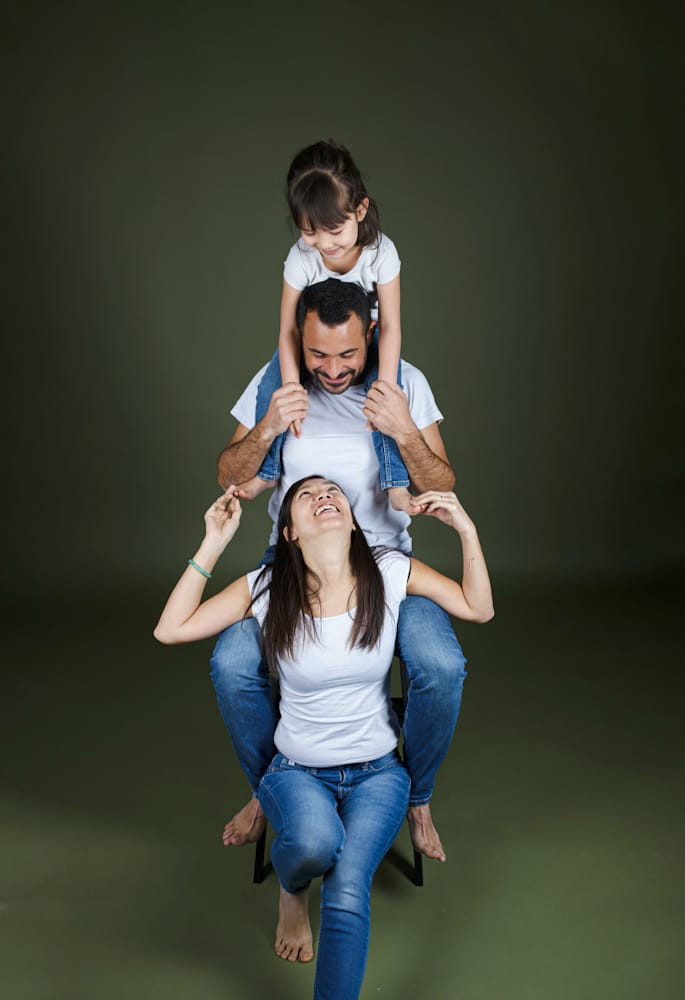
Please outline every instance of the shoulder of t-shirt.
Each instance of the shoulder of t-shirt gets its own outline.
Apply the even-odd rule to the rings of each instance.
[[[383,283],[390,281],[399,274],[401,267],[401,262],[395,244],[387,235],[381,233],[377,244],[365,248],[370,264],[378,273],[378,277],[383,279]]]
[[[384,548],[375,550],[374,555],[384,580],[386,587],[397,602],[403,600],[406,595],[406,587],[409,575],[410,561],[407,555],[396,549]]]
[[[411,414],[420,429],[443,420],[443,415],[436,401],[429,383],[422,371],[403,358],[402,360],[401,379],[403,388],[407,395]]]
[[[402,358],[402,367],[401,372],[402,382],[406,390],[423,391],[429,393],[432,397],[432,391],[427,378],[423,372],[416,366]]]
[[[256,421],[256,409],[257,393],[259,385],[268,367],[268,361],[252,378],[230,411],[232,416],[240,423],[249,428],[253,427]]]
[[[254,570],[249,571],[246,575],[248,585],[253,603],[252,610],[254,617],[261,623],[267,611],[269,600],[269,588],[272,571],[270,566],[266,567],[262,566]]]
[[[317,262],[315,255],[319,252],[307,247],[303,240],[299,239],[292,246],[284,262],[283,273],[284,279],[294,288],[301,290],[309,284],[316,273]]]

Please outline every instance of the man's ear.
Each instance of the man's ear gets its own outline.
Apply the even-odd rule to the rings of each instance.
[[[367,331],[366,336],[366,340],[367,348],[371,344],[375,330],[376,326],[376,320],[372,320]]]

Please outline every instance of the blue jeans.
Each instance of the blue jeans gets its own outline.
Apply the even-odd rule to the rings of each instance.
[[[379,462],[382,489],[409,486],[409,476],[396,442],[390,437],[374,430],[373,435],[374,448]],[[281,379],[278,352],[276,350],[263,376],[258,388],[255,417],[258,423],[266,414],[273,392],[281,387]],[[274,440],[258,472],[258,476],[266,480],[278,480],[281,475],[281,457],[286,431]],[[363,386],[367,392],[378,376],[377,333],[369,351]],[[398,370],[398,382],[401,386],[401,361]]]
[[[371,762],[315,769],[299,765],[277,753],[262,780],[257,795],[276,835],[271,847],[271,859],[281,884],[288,893],[298,893],[308,886],[312,878],[322,875],[320,929],[313,1000],[358,1000],[367,959],[370,925],[370,888],[375,871],[398,833],[408,806],[410,779],[395,750]]]
[[[403,728],[405,760],[412,780],[411,805],[421,805],[429,801],[433,790],[436,773],[449,747],[460,709],[466,662],[446,612],[433,602],[423,597],[409,596],[400,604],[396,648],[407,682],[408,697]],[[222,717],[232,740],[239,761],[254,793],[274,754],[273,735],[277,719],[277,711],[272,687],[261,651],[259,625],[252,617],[227,628],[219,636],[211,658],[211,676]]]

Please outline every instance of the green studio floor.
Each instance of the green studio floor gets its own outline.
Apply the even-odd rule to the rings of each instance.
[[[676,663],[674,618],[680,597],[666,582],[642,581],[630,588],[499,586],[493,624],[459,628],[470,668],[460,724],[434,800],[434,813],[450,859],[444,866],[426,863],[426,886],[418,890],[385,861],[374,885],[371,952],[362,997],[398,1000],[668,1000],[682,996],[682,759],[681,677]],[[7,1000],[225,1000],[307,1000],[314,968],[284,965],[270,953],[276,898],[274,875],[258,888],[251,884],[252,850],[224,850],[218,838],[224,821],[246,795],[214,702],[206,665],[211,646],[166,649],[150,637],[160,600],[150,595],[130,606],[93,599],[36,616],[15,614],[6,657],[1,796],[0,993]],[[397,846],[409,855],[405,830]]]

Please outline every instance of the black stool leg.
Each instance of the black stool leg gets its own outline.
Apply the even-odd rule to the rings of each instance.
[[[266,828],[255,845],[255,853],[253,875],[253,884],[260,884],[264,881],[265,875],[265,868],[264,864],[266,841]]]
[[[413,880],[416,887],[421,887],[424,885],[423,871],[422,854],[414,849],[413,856],[414,854],[414,876]]]

